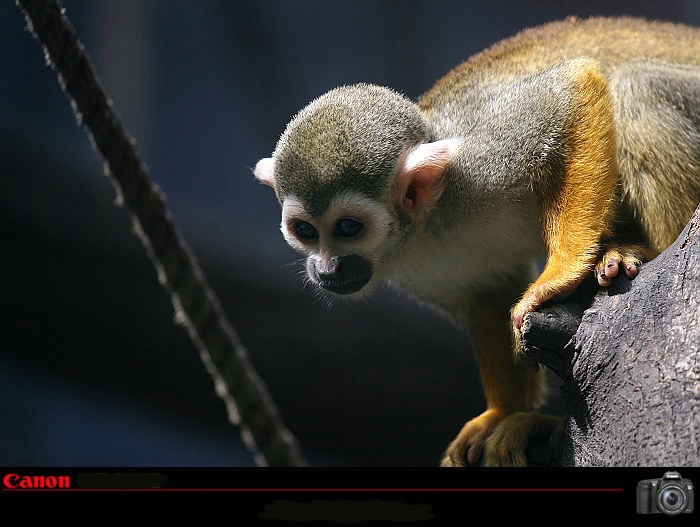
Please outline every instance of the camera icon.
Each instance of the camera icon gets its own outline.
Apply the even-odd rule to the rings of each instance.
[[[684,478],[677,472],[670,471],[665,473],[661,479],[640,480],[637,485],[636,500],[636,512],[640,514],[661,513],[667,515],[675,515],[685,513],[692,513],[694,509],[694,492],[692,482],[688,479]]]

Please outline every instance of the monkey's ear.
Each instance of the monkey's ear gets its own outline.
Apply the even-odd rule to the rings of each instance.
[[[274,166],[274,160],[271,158],[264,158],[257,162],[254,170],[254,174],[257,179],[261,182],[274,188],[275,187]]]
[[[424,211],[437,201],[443,190],[442,175],[446,167],[456,152],[461,142],[457,139],[446,139],[435,142],[422,144],[409,151],[399,159],[397,169],[398,187],[403,206],[407,211],[415,216]]]

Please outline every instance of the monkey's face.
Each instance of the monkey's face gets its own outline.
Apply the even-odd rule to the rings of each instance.
[[[282,206],[282,222],[281,229],[286,240],[294,249],[307,257],[306,270],[309,280],[322,289],[338,295],[354,295],[367,294],[377,281],[377,276],[381,274],[382,258],[391,247],[390,232],[391,219],[389,214],[377,201],[347,190],[335,196],[321,215],[311,215],[295,196],[286,196]]]
[[[293,118],[280,138],[272,157],[259,160],[254,170],[256,179],[273,188],[282,206],[282,231],[289,245],[307,257],[306,270],[310,281],[326,291],[340,295],[365,295],[381,277],[391,274],[394,260],[415,226],[421,223],[441,195],[443,187],[441,174],[461,142],[456,139],[427,142],[427,127],[418,106],[405,97],[386,88],[361,84],[332,90],[313,101]]]

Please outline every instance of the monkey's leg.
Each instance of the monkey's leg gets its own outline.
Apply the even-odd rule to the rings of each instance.
[[[563,140],[567,148],[562,175],[555,185],[538,189],[542,195],[540,212],[547,252],[547,262],[541,275],[528,289],[512,311],[516,342],[519,343],[520,329],[524,315],[535,310],[548,300],[559,299],[570,295],[593,269],[599,257],[601,240],[609,236],[614,216],[618,181],[615,160],[611,99],[604,80],[595,61],[585,60],[571,63],[570,103],[571,108],[568,121],[563,133]]]
[[[530,434],[539,431],[551,431],[560,419],[531,411],[544,401],[544,370],[535,374],[527,372],[514,361],[513,354],[513,345],[510,327],[509,308],[522,290],[522,284],[516,284],[505,290],[491,291],[471,298],[469,303],[463,308],[478,361],[487,407],[485,412],[466,423],[456,438],[448,447],[441,462],[441,466],[461,466],[478,464],[481,460],[485,465],[504,466],[526,466],[525,448]]]

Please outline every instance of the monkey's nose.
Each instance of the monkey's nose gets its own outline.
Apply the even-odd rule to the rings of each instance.
[[[332,279],[335,275],[339,275],[344,267],[343,262],[343,257],[339,256],[334,256],[330,258],[321,260],[316,266],[316,269],[319,279]]]
[[[363,257],[358,255],[344,255],[342,256],[335,256],[317,263],[309,269],[310,276],[323,288],[337,294],[349,294],[357,292],[369,282],[371,278],[373,269],[370,261]]]

